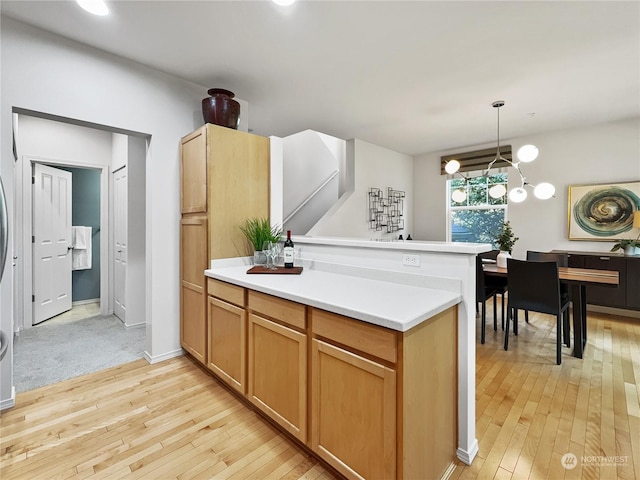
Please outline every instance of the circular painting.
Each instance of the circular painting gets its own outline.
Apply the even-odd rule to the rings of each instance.
[[[625,188],[610,186],[602,188],[590,190],[574,205],[573,213],[576,222],[586,233],[600,237],[611,237],[628,231],[632,228],[634,212],[640,209],[640,198],[633,192]]]

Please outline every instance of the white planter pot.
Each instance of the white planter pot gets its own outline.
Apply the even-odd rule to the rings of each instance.
[[[511,257],[510,253],[505,251],[500,251],[496,258],[496,263],[499,268],[506,268],[507,266],[507,259]]]

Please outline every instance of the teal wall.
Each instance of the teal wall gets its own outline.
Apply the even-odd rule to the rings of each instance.
[[[72,172],[72,226],[92,226],[92,269],[72,271],[72,302],[100,298],[100,236],[99,232],[100,226],[100,181],[101,171],[95,169],[62,167],[61,169]]]

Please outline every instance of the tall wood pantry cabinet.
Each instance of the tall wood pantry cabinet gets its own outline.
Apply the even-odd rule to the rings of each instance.
[[[207,124],[181,139],[181,284],[181,346],[202,364],[207,364],[208,327],[207,316],[207,286],[204,270],[208,268],[211,259],[245,256],[251,253],[246,250],[246,242],[239,228],[248,217],[269,217],[269,196],[270,144],[267,138],[211,124]]]

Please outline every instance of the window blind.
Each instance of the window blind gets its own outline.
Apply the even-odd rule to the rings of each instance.
[[[496,157],[497,148],[486,149],[448,155],[441,157],[441,174],[446,176],[445,166],[448,161],[456,159],[460,164],[459,172],[465,172],[482,170],[486,169],[490,162],[492,162]],[[500,146],[500,156],[512,162],[512,152],[511,145]],[[493,164],[493,168],[509,167],[510,165],[507,161],[499,160]]]

